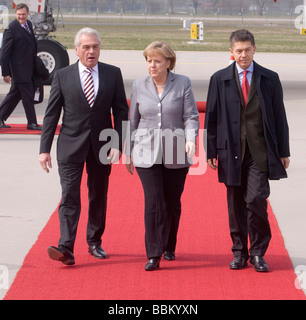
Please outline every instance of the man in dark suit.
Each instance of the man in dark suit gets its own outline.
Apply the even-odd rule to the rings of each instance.
[[[22,100],[28,122],[27,129],[32,130],[41,130],[41,127],[37,123],[36,113],[34,107],[34,101],[33,76],[35,57],[37,54],[37,45],[33,30],[32,23],[27,20],[29,15],[29,7],[25,4],[21,3],[16,6],[16,19],[10,23],[8,28],[4,31],[2,52],[1,53],[1,63],[3,79],[7,83],[11,83],[11,87],[9,92],[0,106],[0,128],[10,128],[5,122],[15,109],[20,100]]]
[[[79,30],[75,40],[75,49],[79,59],[77,63],[57,71],[54,76],[48,105],[44,119],[40,150],[40,162],[43,169],[47,171],[52,167],[50,153],[52,143],[57,125],[62,111],[63,115],[62,125],[57,146],[57,157],[62,190],[62,200],[59,208],[60,230],[60,238],[58,247],[48,247],[48,253],[50,258],[61,262],[67,265],[71,265],[75,263],[73,252],[77,228],[81,209],[80,198],[80,185],[85,162],[88,179],[87,183],[89,191],[89,207],[87,233],[88,252],[98,259],[106,258],[106,254],[101,245],[105,224],[109,175],[111,171],[111,163],[116,163],[120,158],[124,139],[122,135],[123,121],[128,120],[128,107],[120,68],[98,62],[100,53],[101,41],[96,30],[89,28]],[[106,141],[101,136],[112,136],[113,133],[117,138]],[[119,142],[113,146],[113,141]],[[114,130],[112,123],[113,114]]]
[[[286,169],[289,165],[289,132],[283,100],[282,86],[276,73],[257,64],[253,59],[256,49],[255,42],[253,34],[246,30],[239,30],[232,33],[230,40],[230,50],[235,59],[235,63],[215,73],[211,78],[208,92],[205,122],[208,166],[218,170],[219,181],[225,183],[227,190],[227,196],[230,232],[233,243],[234,260],[230,265],[230,269],[242,269],[246,267],[249,257],[257,272],[265,272],[269,270],[264,258],[267,249],[271,238],[271,234],[267,211],[267,199],[270,193],[269,179],[275,180],[287,177]],[[250,240],[250,247],[248,250],[248,236]]]

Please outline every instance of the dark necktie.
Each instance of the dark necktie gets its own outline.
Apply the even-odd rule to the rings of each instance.
[[[93,106],[95,98],[94,84],[92,76],[92,70],[89,68],[88,68],[84,71],[89,74],[87,76],[87,77],[85,80],[84,86],[84,90],[85,96],[91,108]]]
[[[29,27],[26,22],[23,26],[26,31],[30,34],[31,34],[31,32]]]
[[[247,76],[248,71],[243,71],[243,76],[241,90],[242,88],[242,92],[244,104],[245,108],[246,107],[248,98],[249,90],[249,85],[246,74]]]

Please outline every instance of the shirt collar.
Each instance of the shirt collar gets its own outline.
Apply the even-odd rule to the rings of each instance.
[[[254,62],[252,61],[251,65],[245,70],[241,68],[238,64],[239,63],[236,63],[236,67],[237,67],[238,74],[242,73],[243,71],[247,71],[251,73],[254,71]]]
[[[81,74],[88,68],[86,67],[82,64],[80,60],[79,61],[79,69]],[[91,68],[92,70],[98,72],[98,63],[92,68]]]

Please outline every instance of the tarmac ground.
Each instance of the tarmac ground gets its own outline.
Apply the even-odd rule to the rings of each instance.
[[[53,163],[53,168],[48,175],[39,167],[38,158],[40,136],[26,135],[0,135],[0,289],[0,300],[4,297],[16,274],[22,265],[24,258],[35,242],[39,234],[56,208],[60,200],[60,187],[56,161],[55,146],[52,151]],[[306,162],[306,128],[305,124],[306,114],[306,63],[304,54],[291,54],[263,53],[257,52],[255,56],[256,62],[279,73],[283,86],[285,103],[290,130],[291,162],[288,171],[289,178],[279,181],[271,181],[271,195],[269,199],[283,236],[286,248],[301,282],[302,289],[306,292],[306,277],[304,282],[301,272],[306,270]],[[174,72],[186,75],[191,79],[195,96],[197,101],[205,101],[210,77],[216,71],[227,66],[230,58],[229,52],[191,52],[177,52],[177,65]],[[131,86],[134,79],[148,75],[145,62],[141,51],[101,51],[100,61],[115,65],[121,68],[125,84],[127,98],[130,98]],[[26,123],[23,107],[20,103],[6,124]],[[46,85],[44,102],[36,106],[38,122],[42,123],[50,91],[50,87]],[[9,85],[5,84],[1,77],[0,82],[0,102],[9,90]],[[74,50],[69,50],[70,63],[74,63],[77,59]],[[267,263],[269,260],[269,252],[267,252]],[[57,143],[55,138],[53,146]],[[55,244],[46,244],[46,248],[50,245]]]

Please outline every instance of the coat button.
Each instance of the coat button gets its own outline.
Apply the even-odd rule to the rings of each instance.
[[[159,118],[161,115],[161,113],[158,113]]]
[[[158,107],[161,107],[161,103],[158,103]]]
[[[236,161],[238,158],[238,156],[235,156]]]

